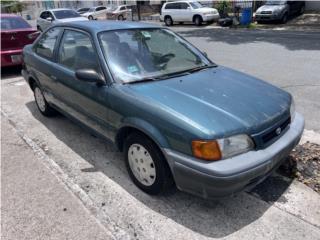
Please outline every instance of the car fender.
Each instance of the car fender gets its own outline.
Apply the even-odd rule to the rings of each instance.
[[[168,148],[169,146],[168,142],[167,140],[159,130],[155,126],[148,122],[142,119],[134,117],[128,117],[123,120],[122,123],[118,129],[119,130],[118,132],[122,129],[126,127],[130,127],[135,128],[140,131],[142,132],[149,137],[161,148]]]

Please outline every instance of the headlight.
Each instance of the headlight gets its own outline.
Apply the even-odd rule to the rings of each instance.
[[[206,141],[207,140],[201,141],[193,141],[192,144],[193,155],[198,158],[206,160],[218,160],[232,157],[233,156],[238,155],[242,153],[247,152],[252,149],[253,149],[254,145],[250,137],[244,134],[237,135],[230,137],[216,140]]]
[[[295,115],[295,103],[293,97],[292,97],[290,109],[291,123],[294,119]]]

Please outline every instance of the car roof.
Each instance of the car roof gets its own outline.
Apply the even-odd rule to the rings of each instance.
[[[2,13],[1,12],[0,17],[8,17],[17,18],[21,18],[21,16],[13,14]]]
[[[114,30],[129,29],[150,28],[162,28],[164,27],[155,24],[127,21],[117,21],[103,20],[101,21],[76,21],[72,22],[62,23],[55,25],[56,26],[68,27],[77,28],[88,32],[95,33],[106,31]]]

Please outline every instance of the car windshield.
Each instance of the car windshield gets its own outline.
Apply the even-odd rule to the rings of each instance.
[[[58,11],[53,11],[54,14],[57,19],[73,18],[80,17],[81,15],[75,11],[71,10],[56,10]]]
[[[202,8],[203,6],[198,2],[189,2],[189,3],[192,7],[194,9]]]
[[[286,1],[267,1],[265,5],[282,5],[286,3]]]
[[[27,28],[31,28],[31,27],[27,22],[22,19],[18,17],[1,17],[0,21],[1,23],[1,29],[3,30],[20,29]]]
[[[106,60],[110,68],[113,75],[116,80],[125,83],[136,82],[148,80],[155,80],[161,78],[166,78],[166,76],[171,76],[210,65],[212,63],[197,50],[180,37],[169,30],[165,29],[151,29],[136,29],[109,31],[103,32],[99,34],[100,43]]]

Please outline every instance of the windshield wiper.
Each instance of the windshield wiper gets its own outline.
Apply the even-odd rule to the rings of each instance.
[[[213,64],[209,65],[205,65],[193,68],[187,71],[190,73],[192,73],[206,69],[211,68],[217,67],[217,65]]]
[[[191,74],[191,73],[199,71],[210,68],[217,67],[217,65],[213,64],[209,65],[206,65],[197,67],[190,69],[180,71],[172,73],[161,75],[160,76],[148,77],[132,81],[124,83],[125,84],[132,84],[137,83],[154,81],[163,80],[171,78],[180,77],[182,76]]]
[[[126,82],[123,84],[132,84],[136,83],[147,82],[156,81],[160,79],[161,78],[155,77],[148,77],[144,78],[132,81]]]

